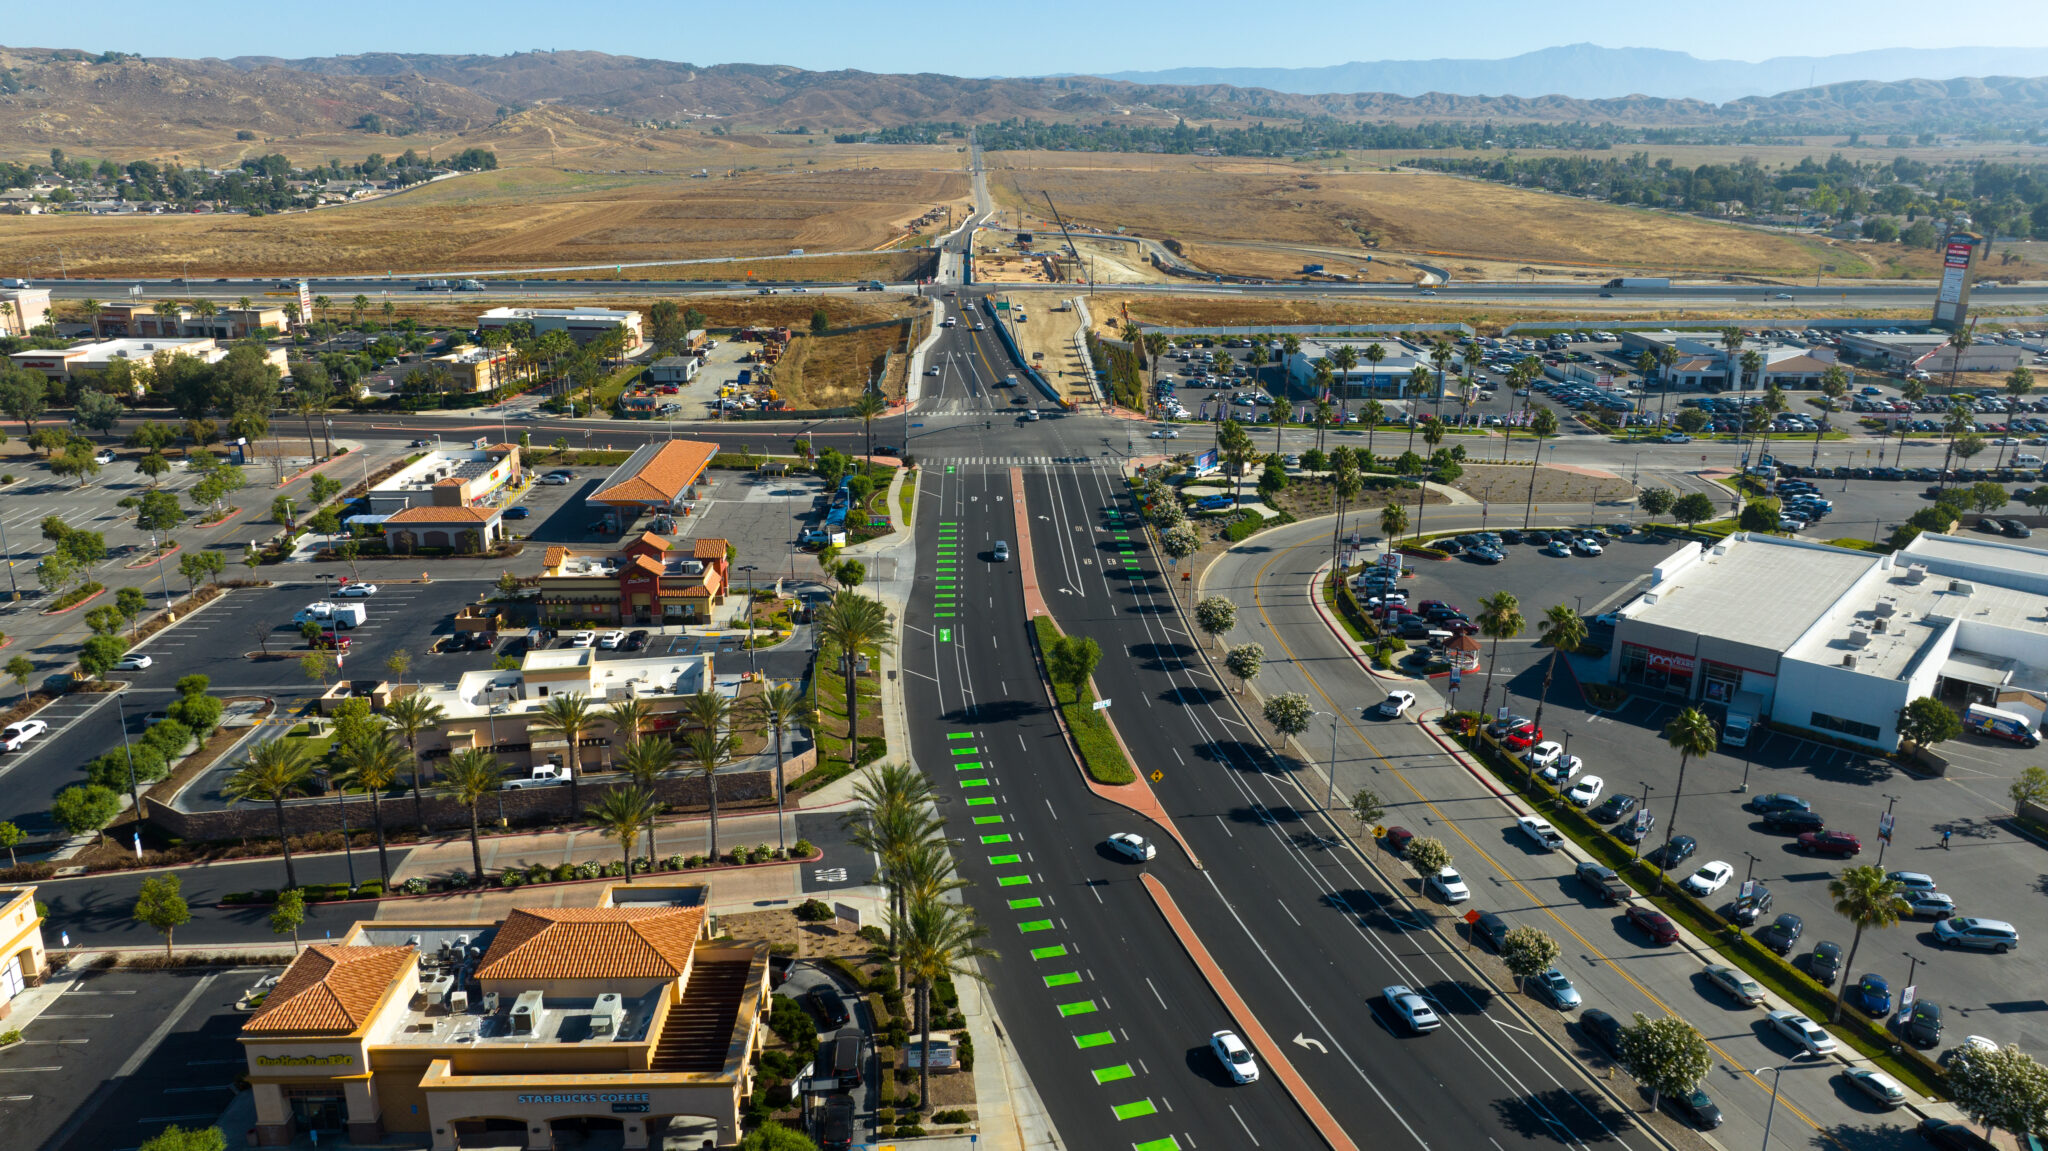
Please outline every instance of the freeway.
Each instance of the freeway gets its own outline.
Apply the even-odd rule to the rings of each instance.
[[[1703,982],[1698,959],[1668,947],[1652,947],[1611,908],[1590,897],[1571,875],[1574,864],[1566,855],[1535,852],[1512,829],[1512,811],[1411,720],[1385,721],[1361,712],[1395,685],[1419,692],[1418,713],[1442,703],[1430,683],[1380,684],[1368,677],[1326,627],[1312,601],[1308,583],[1328,557],[1328,518],[1276,528],[1220,558],[1206,575],[1203,593],[1226,595],[1241,605],[1238,623],[1224,643],[1261,642],[1267,654],[1257,685],[1264,695],[1299,690],[1323,713],[1313,743],[1319,749],[1335,716],[1335,789],[1345,795],[1362,787],[1374,788],[1388,804],[1387,821],[1443,838],[1475,892],[1475,907],[1500,913],[1512,926],[1535,925],[1564,944],[1567,970],[1591,1005],[1626,1019],[1633,1013],[1682,1015],[1696,1024],[1713,1044],[1716,1064],[1706,1085],[1729,1118],[1719,1137],[1730,1146],[1758,1146],[1772,1105],[1772,1078],[1753,1072],[1783,1061],[1791,1050],[1763,1027],[1761,1010],[1738,1006]],[[1903,1124],[1872,1114],[1838,1085],[1840,1065],[1825,1060],[1783,1077],[1774,1137],[1784,1146],[1868,1147],[1898,1145],[1907,1134]],[[1613,782],[1633,788],[1632,776]]]
[[[1118,538],[1143,539],[1117,470],[1100,466],[1027,471],[1025,483],[1040,585],[1062,628],[1095,639],[1106,655],[1097,678],[1141,771],[1162,773],[1157,794],[1207,867],[1199,877],[1168,873],[1165,881],[1270,1032],[1318,1038],[1329,1051],[1297,1061],[1303,1075],[1350,1132],[1374,1131],[1402,1146],[1473,1147],[1551,1144],[1636,1148],[1655,1145],[1571,1060],[1480,984],[1446,939],[1422,927],[1382,879],[1344,851],[1285,760],[1272,759],[1204,666],[1172,603],[1170,577],[1148,550]],[[1379,992],[1396,982],[1420,989],[1447,1019],[1443,1032],[1420,1037],[1407,1034]]]
[[[1205,1045],[1212,1030],[1235,1026],[1137,882],[1137,867],[1113,860],[1099,845],[1106,835],[1138,822],[1084,788],[1043,694],[1026,631],[1022,586],[1015,565],[990,562],[991,543],[1014,534],[1009,475],[1002,470],[942,467],[921,472],[917,502],[919,572],[906,613],[901,663],[913,753],[936,787],[967,894],[998,956],[984,964],[1003,1021],[1067,1145],[1080,1148],[1312,1147],[1321,1141],[1272,1075],[1245,1087],[1231,1087]],[[1198,879],[1185,861],[1165,853],[1149,867],[1187,892]]]

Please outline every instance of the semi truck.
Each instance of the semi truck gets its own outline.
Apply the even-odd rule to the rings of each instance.
[[[1665,289],[1672,286],[1669,277],[1621,277],[1609,280],[1603,287],[1607,290],[1646,289]]]
[[[417,282],[415,286],[415,291],[452,291],[455,287],[454,281],[443,279],[428,279]]]

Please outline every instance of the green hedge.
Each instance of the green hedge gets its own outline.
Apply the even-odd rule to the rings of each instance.
[[[1054,684],[1053,690],[1063,716],[1079,750],[1085,767],[1092,779],[1107,786],[1134,783],[1136,775],[1102,713],[1093,709],[1094,695],[1084,683],[1076,697],[1070,687]],[[1043,670],[1043,652],[1060,633],[1049,616],[1037,616],[1033,622]]]

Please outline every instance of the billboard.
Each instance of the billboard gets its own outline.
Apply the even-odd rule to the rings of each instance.
[[[1984,243],[1983,238],[1969,232],[1953,232],[1942,244],[1943,270],[1932,319],[1933,326],[1947,330],[1958,330],[1967,320],[1970,287],[1969,277],[1972,266]]]

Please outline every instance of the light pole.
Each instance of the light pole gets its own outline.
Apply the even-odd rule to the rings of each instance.
[[[350,839],[345,801],[346,789],[342,788],[336,791],[337,806],[339,810],[340,825],[349,876],[350,892],[354,893],[358,888]]]
[[[4,561],[6,566],[10,584],[11,599],[18,602],[21,598],[14,572],[14,563],[11,557],[11,550],[5,542],[4,523],[0,523],[0,561]]]
[[[133,763],[132,750],[125,721],[125,706],[118,691],[114,696],[122,734],[131,792],[131,800],[135,817],[134,842],[138,858],[141,853],[139,838],[139,831],[143,816],[139,796],[139,787]]]
[[[1891,837],[1892,817],[1893,808],[1899,797],[1885,792],[1882,797],[1888,800],[1887,809],[1880,825],[1879,848],[1876,863],[1881,868],[1885,848],[1888,846]]]
[[[747,594],[745,604],[747,615],[747,639],[751,671],[758,672],[757,656],[753,647],[754,630],[753,591],[753,573],[758,570],[756,565],[743,565],[736,570],[747,573]]]
[[[1651,792],[1650,785],[1645,781],[1640,781],[1642,785],[1642,796],[1637,814],[1634,818],[1639,821],[1647,810],[1648,799]],[[1632,845],[1633,856],[1636,861],[1641,861],[1641,845],[1644,835],[1638,835]]]
[[[1781,1065],[1773,1067],[1756,1069],[1752,1074],[1759,1077],[1766,1071],[1770,1071],[1773,1076],[1772,1094],[1763,1135],[1762,1147],[1767,1151],[1771,1126],[1779,1093],[1779,1080],[1787,1065]]]
[[[1907,980],[1901,987],[1901,997],[1905,994],[1906,989],[1913,987],[1913,978],[1917,972],[1917,964],[1922,961],[1915,955],[1909,952],[1901,952],[1902,956],[1909,959],[1909,974]],[[1848,973],[1844,972],[1845,981]]]
[[[1744,853],[1748,860],[1748,866],[1745,873],[1745,886],[1749,883],[1751,878],[1753,877],[1754,867],[1757,862],[1761,861],[1761,857],[1745,850]]]

